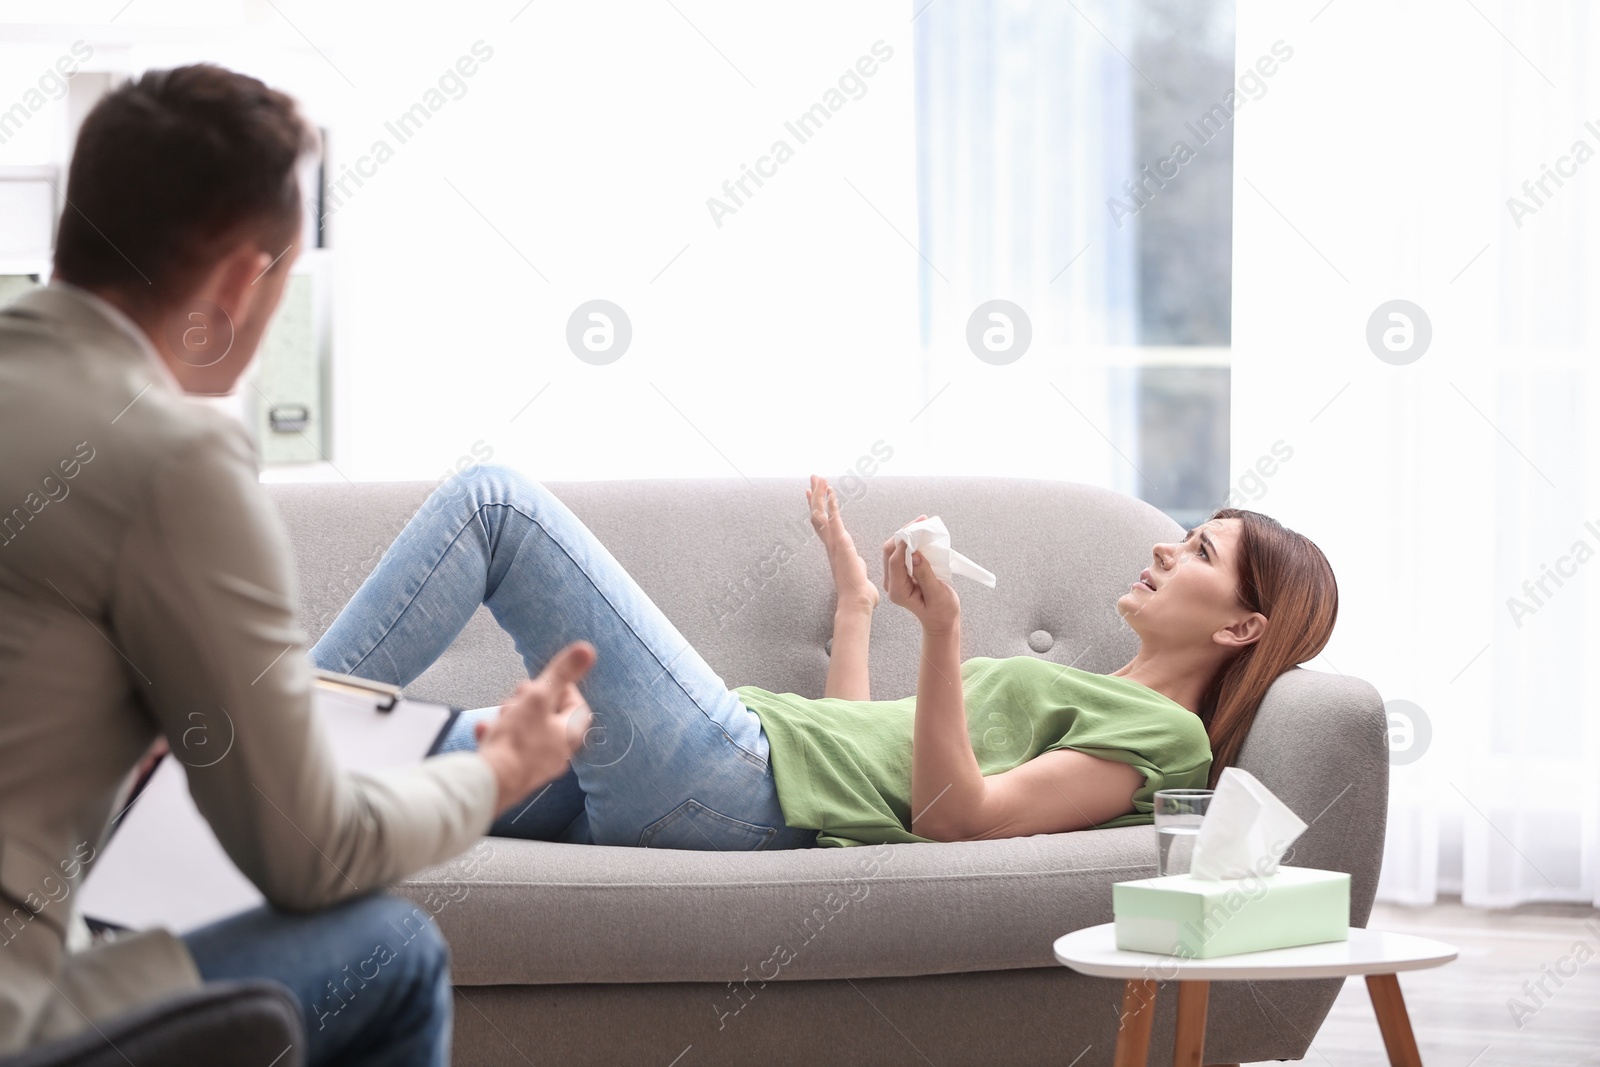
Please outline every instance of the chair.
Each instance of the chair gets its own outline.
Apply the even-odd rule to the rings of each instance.
[[[0,1067],[188,1067],[303,1067],[305,1042],[300,1007],[286,986],[267,980],[215,981],[93,1025],[73,1035],[36,1046],[14,1056],[0,1060]]]

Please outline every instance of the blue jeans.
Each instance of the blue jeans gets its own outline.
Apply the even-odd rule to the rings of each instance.
[[[449,1063],[453,1008],[448,946],[427,912],[401,897],[378,893],[349,899],[310,914],[284,913],[265,905],[224,919],[182,936],[204,980],[270,978],[287,986],[301,1006],[307,1041],[306,1062],[313,1067],[330,1063],[355,1067],[444,1067]],[[264,1064],[281,1050],[262,1050]]]
[[[481,603],[487,606],[514,643],[531,677],[563,646],[581,637],[597,647],[597,661],[579,685],[594,717],[567,774],[507,810],[490,829],[492,834],[612,845],[708,850],[782,849],[813,846],[818,832],[784,824],[769,761],[769,745],[758,717],[738,699],[583,523],[543,486],[505,467],[477,466],[448,480],[427,499],[310,653],[318,667],[406,686],[449,647]],[[445,744],[446,750],[475,748],[474,723],[499,711],[495,707],[460,716]]]

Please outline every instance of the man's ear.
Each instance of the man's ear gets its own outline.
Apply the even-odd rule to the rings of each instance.
[[[246,241],[236,246],[215,264],[197,295],[221,308],[231,321],[233,327],[247,320],[257,300],[265,294],[265,289],[257,282],[273,263],[272,256],[252,242]]]
[[[1213,636],[1213,642],[1226,646],[1242,648],[1256,642],[1264,635],[1268,619],[1260,612],[1253,612],[1236,622],[1216,631]]]

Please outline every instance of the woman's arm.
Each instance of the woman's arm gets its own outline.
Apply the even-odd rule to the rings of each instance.
[[[1132,798],[1145,783],[1144,775],[1132,765],[1074,750],[1054,748],[1008,771],[984,778],[984,798],[957,835],[940,840],[975,840],[1064,832],[1085,829],[1136,810]]]
[[[913,574],[905,573],[905,543],[892,538],[883,545],[885,582],[892,602],[909,608],[923,627],[916,701],[912,758],[912,833],[937,840],[954,840],[964,835],[974,813],[983,807],[986,785],[971,745],[961,685],[960,613],[958,597],[950,584],[938,578],[920,551],[913,555]]]
[[[828,673],[824,696],[859,701],[871,700],[868,661],[872,609],[847,608],[841,604],[836,608]]]
[[[964,835],[969,816],[983,805],[986,785],[972,749],[961,687],[959,619],[949,631],[931,632],[925,625],[921,648],[912,751],[912,833],[936,840],[956,840]],[[920,571],[925,565],[919,552],[913,561]],[[929,572],[932,582],[941,581]]]
[[[879,600],[877,588],[867,577],[864,563],[844,526],[835,494],[824,478],[813,476],[807,494],[813,527],[827,551],[836,590],[836,602],[829,668],[824,696],[864,701],[871,699],[868,660],[872,614]]]
[[[1144,774],[1129,764],[1066,749],[1048,751],[1009,771],[983,777],[971,744],[960,680],[960,618],[958,597],[948,583],[938,578],[919,552],[913,556],[914,575],[905,575],[904,543],[885,544],[885,573],[891,601],[910,608],[923,624],[912,754],[912,834],[940,841],[989,839],[1085,829],[1134,810],[1132,797],[1144,783]]]

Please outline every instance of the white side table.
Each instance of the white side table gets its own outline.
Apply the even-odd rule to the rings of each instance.
[[[1364,975],[1392,1066],[1421,1067],[1421,1061],[1395,973],[1443,965],[1458,957],[1454,946],[1414,935],[1350,928],[1348,940],[1201,959],[1116,949],[1113,922],[1071,932],[1054,941],[1054,956],[1060,963],[1086,975],[1126,979],[1114,1067],[1145,1067],[1158,980],[1179,980],[1174,1067],[1201,1067],[1210,981],[1309,979]]]

